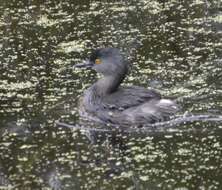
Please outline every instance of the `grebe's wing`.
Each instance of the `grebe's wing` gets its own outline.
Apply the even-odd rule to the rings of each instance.
[[[138,106],[155,99],[156,100],[157,100],[161,99],[161,95],[157,92],[154,90],[147,89],[142,87],[135,86],[132,86],[128,87],[119,87],[117,91],[108,95],[103,98],[103,103],[106,108],[107,105],[107,107],[115,109],[120,109],[124,110],[128,108]]]

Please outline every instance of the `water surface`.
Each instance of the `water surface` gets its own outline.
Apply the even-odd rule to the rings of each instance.
[[[87,0],[81,1],[10,1],[2,0],[0,4],[0,133],[0,189],[7,189],[96,189],[128,189],[195,190],[199,189],[216,190],[222,189],[222,123],[210,122],[196,122],[183,124],[174,129],[143,134],[135,133],[103,133],[74,130],[62,127],[56,127],[55,121],[60,121],[79,126],[84,125],[79,121],[78,108],[78,99],[86,88],[96,81],[97,77],[94,71],[74,70],[72,66],[84,60],[94,48],[111,46],[121,48],[132,64],[130,75],[125,79],[125,85],[137,85],[154,88],[166,96],[176,98],[182,108],[181,113],[188,112],[195,114],[221,114],[222,110],[222,10],[222,3],[218,0],[190,0],[176,1],[172,0],[106,1]],[[91,123],[84,123],[85,127],[99,127]]]

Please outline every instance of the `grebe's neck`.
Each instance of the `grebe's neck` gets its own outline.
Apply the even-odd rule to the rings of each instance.
[[[92,87],[92,91],[98,95],[98,96],[102,97],[112,93],[116,91],[122,82],[125,76],[115,75],[116,76],[111,75],[113,76],[106,76],[98,80]]]

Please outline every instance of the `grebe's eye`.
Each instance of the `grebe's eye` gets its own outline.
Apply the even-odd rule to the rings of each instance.
[[[95,61],[95,64],[101,64],[102,63],[101,59],[97,58]]]

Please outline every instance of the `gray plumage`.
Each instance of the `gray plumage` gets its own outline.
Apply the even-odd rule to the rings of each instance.
[[[149,90],[142,87],[135,86],[125,87],[120,86],[126,75],[128,71],[128,63],[123,57],[117,48],[101,48],[92,53],[92,54],[87,62],[88,63],[76,65],[76,67],[86,67],[91,68],[95,70],[104,76],[100,79],[88,89],[85,91],[83,99],[81,103],[81,111],[82,115],[85,115],[85,112],[89,114],[94,117],[96,117],[103,121],[123,125],[140,125],[158,122],[166,120],[172,115],[173,115],[178,111],[178,107],[174,101],[166,99],[162,99],[160,94],[154,90]]]

